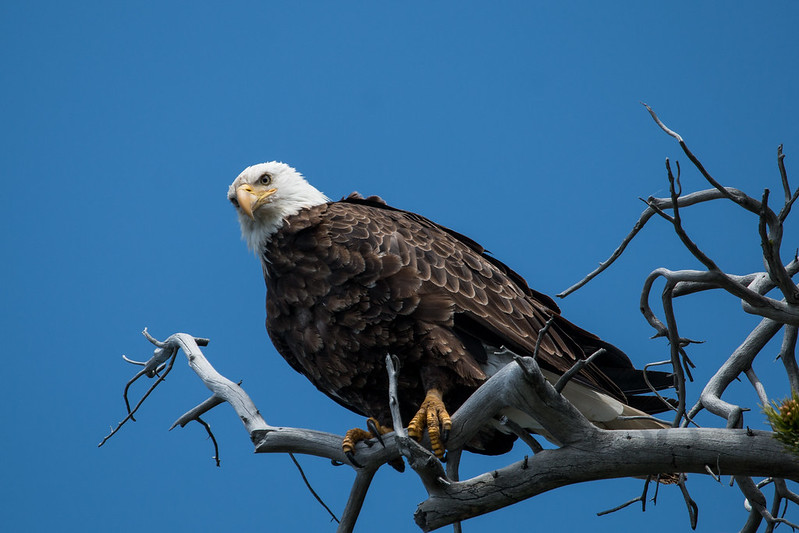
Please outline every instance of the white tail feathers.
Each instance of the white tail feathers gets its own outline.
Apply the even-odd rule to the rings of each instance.
[[[579,383],[571,381],[563,388],[562,395],[589,420],[599,427],[605,429],[617,430],[628,429],[668,429],[670,425],[618,400]],[[556,444],[560,444],[531,416],[517,408],[505,408],[500,413],[530,432],[539,434]],[[556,374],[543,370],[543,375],[552,383],[556,382],[558,378]],[[494,426],[499,430],[508,433],[508,428],[498,423]]]

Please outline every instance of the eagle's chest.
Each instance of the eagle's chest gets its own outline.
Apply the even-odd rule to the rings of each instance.
[[[307,279],[290,279],[296,276],[288,276],[267,285],[267,328],[273,337],[279,337],[295,356],[315,359],[336,355],[364,360],[373,350],[385,354],[386,349],[413,342],[413,322],[407,317],[398,315],[388,298],[375,298],[375,287],[366,287],[354,280],[345,280],[337,285],[327,285],[326,290],[313,291]]]
[[[371,220],[361,221],[328,217],[303,224],[293,220],[267,248],[264,266],[267,288],[267,329],[278,351],[297,369],[318,382],[362,378],[372,379],[374,375],[384,376],[385,354],[393,353],[409,361],[418,359],[421,355],[419,337],[425,334],[415,313],[419,308],[421,282],[414,255],[406,244],[412,238],[404,226],[389,232],[379,232]]]
[[[414,340],[416,329],[412,318],[397,314],[397,307],[390,297],[390,289],[380,282],[366,284],[356,276],[339,276],[334,284],[329,277],[336,277],[335,270],[324,276],[327,271],[324,262],[317,262],[318,268],[311,268],[312,262],[307,256],[299,266],[284,272],[279,276],[272,272],[267,278],[267,329],[277,349],[290,364],[324,389],[342,390],[362,386],[377,379],[383,379],[385,374],[384,362],[386,353],[400,354],[411,359],[418,359],[418,344]]]

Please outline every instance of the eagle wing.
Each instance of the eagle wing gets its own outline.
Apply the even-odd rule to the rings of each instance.
[[[571,368],[577,360],[586,358],[599,348],[606,348],[605,354],[581,370],[576,379],[623,401],[628,401],[627,396],[651,391],[624,352],[564,319],[557,305],[551,298],[530,288],[522,277],[506,265],[489,254],[474,240],[417,214],[390,207],[377,197],[365,199],[352,194],[341,203],[365,206],[372,210],[370,223],[384,226],[379,247],[386,252],[400,257],[402,265],[412,266],[421,283],[422,299],[433,299],[432,306],[420,301],[422,319],[432,319],[450,329],[463,344],[468,355],[459,353],[457,358],[474,359],[457,367],[472,372],[475,366],[485,368],[496,355],[490,348],[505,348],[519,355],[533,355],[539,335],[547,321],[553,319],[549,329],[539,344],[538,360],[542,367],[560,374]],[[672,383],[667,373],[652,373],[650,377],[656,388],[666,388]],[[650,407],[649,411],[664,407],[658,402],[648,402],[648,398],[638,402],[641,407]],[[466,375],[461,369],[462,377],[469,378],[475,375]]]
[[[403,417],[414,414],[430,385],[430,377],[447,380],[442,389],[451,391],[449,401],[456,408],[487,378],[487,369],[502,363],[497,352],[506,349],[521,355],[532,355],[541,328],[552,318],[552,325],[541,341],[537,359],[543,368],[561,374],[601,346],[609,349],[595,364],[586,365],[574,379],[625,402],[625,394],[649,390],[625,354],[562,318],[556,304],[548,297],[530,289],[521,276],[491,256],[476,242],[417,214],[392,208],[377,198],[349,197],[341,201],[315,206],[290,217],[266,248],[263,262],[267,286],[267,329],[276,347],[293,368],[308,377],[324,393],[349,409],[390,423],[385,392],[384,356],[388,351],[402,357],[404,369],[400,376]]]

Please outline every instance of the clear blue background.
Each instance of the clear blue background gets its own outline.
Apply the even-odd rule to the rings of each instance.
[[[326,399],[284,363],[271,346],[264,330],[264,290],[260,266],[240,241],[236,218],[225,197],[228,185],[245,166],[267,160],[286,160],[334,199],[356,190],[416,211],[475,238],[544,292],[554,294],[568,287],[610,254],[644,207],[637,197],[668,194],[663,159],[681,159],[686,192],[707,187],[673,141],[656,127],[638,101],[650,103],[667,124],[681,133],[715,176],[758,197],[766,186],[782,198],[775,149],[783,142],[794,187],[799,184],[799,77],[799,8],[795,2],[774,2],[757,9],[738,3],[563,3],[546,7],[527,2],[323,3],[206,2],[4,2],[0,6],[0,77],[2,204],[0,214],[3,362],[0,506],[6,531],[215,530],[330,531],[334,528],[285,455],[254,455],[245,431],[226,405],[207,416],[221,445],[222,468],[215,468],[204,432],[197,424],[166,433],[173,420],[208,394],[183,361],[145,404],[138,418],[100,449],[95,446],[124,413],[121,388],[134,371],[120,356],[147,359],[152,347],[138,334],[145,325],[160,339],[180,330],[212,339],[205,353],[224,375],[241,380],[270,423],[341,432],[364,421]],[[625,349],[638,365],[667,357],[665,341],[648,339],[652,331],[637,311],[642,280],[654,267],[697,268],[662,220],[654,220],[615,267],[562,303],[565,316]],[[686,530],[689,522],[678,489],[666,486],[643,516],[638,505],[600,519],[594,514],[640,494],[642,481],[620,479],[560,489],[466,524],[466,532],[518,527],[563,531]],[[682,335],[708,341],[689,350],[701,385],[756,323],[729,295],[701,294],[677,303]],[[689,233],[723,268],[736,274],[762,269],[755,217],[720,202],[685,212]],[[359,521],[360,531],[414,531],[412,513],[426,494],[414,475],[380,470]],[[747,518],[738,489],[693,475],[688,486],[700,507],[700,532],[737,530]],[[340,514],[353,477],[350,469],[307,457],[300,459],[317,491]],[[755,363],[771,397],[782,398],[789,390],[773,345]],[[725,396],[754,408],[745,423],[765,429],[751,386],[740,382]],[[519,447],[496,462],[467,456],[465,475],[520,459],[528,451]],[[786,259],[798,245],[795,220],[786,232]],[[693,403],[701,389],[694,383],[688,397]],[[702,423],[719,426],[722,421],[704,415]]]

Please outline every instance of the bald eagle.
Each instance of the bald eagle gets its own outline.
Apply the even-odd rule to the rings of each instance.
[[[377,197],[365,198],[355,193],[339,201],[331,201],[293,168],[279,161],[248,166],[229,187],[228,198],[237,211],[243,238],[261,260],[266,286],[266,328],[275,347],[291,367],[308,378],[319,390],[346,408],[371,419],[370,432],[348,433],[342,448],[352,458],[354,441],[387,431],[391,425],[385,355],[394,353],[402,363],[398,386],[401,415],[412,437],[420,439],[426,429],[436,456],[443,457],[451,412],[458,408],[482,383],[513,359],[513,354],[532,356],[540,330],[551,317],[551,327],[540,343],[538,362],[550,381],[601,347],[607,351],[583,368],[565,388],[564,395],[595,424],[608,429],[668,427],[655,419],[625,419],[664,411],[667,407],[655,397],[643,395],[651,391],[642,376],[623,352],[563,318],[553,299],[530,288],[523,278],[471,239],[415,213],[393,208]],[[484,429],[468,443],[467,449],[486,454],[505,453],[516,438],[493,427]],[[673,385],[670,374],[647,372],[652,387],[660,389]],[[527,430],[545,433],[530,417],[516,413]]]

